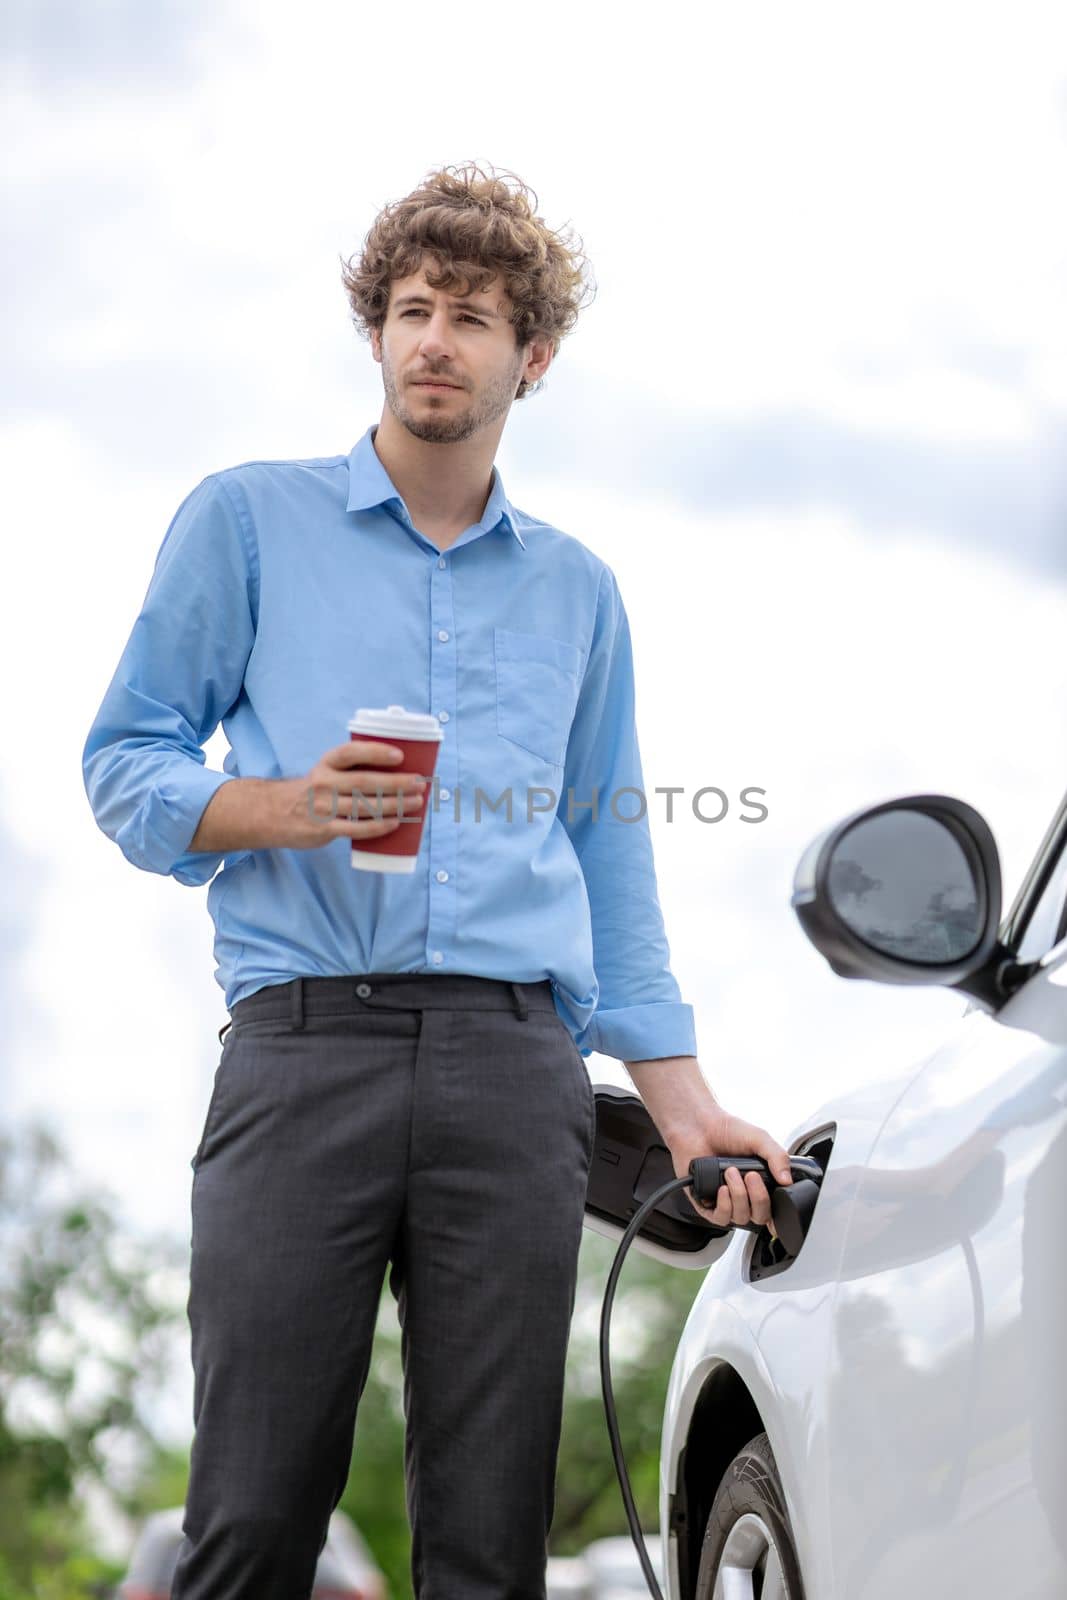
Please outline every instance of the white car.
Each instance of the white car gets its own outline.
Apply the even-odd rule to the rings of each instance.
[[[546,1569],[546,1600],[633,1600],[648,1593],[639,1558],[630,1535],[601,1537],[591,1542],[578,1557],[549,1557]],[[653,1548],[650,1555],[657,1581],[662,1583],[662,1571],[658,1550]],[[642,1534],[647,1549],[653,1536]]]
[[[810,938],[841,976],[950,986],[971,1000],[946,1043],[893,1081],[869,1085],[817,1108],[787,1142],[790,1153],[816,1158],[823,1177],[772,1194],[780,1238],[756,1227],[711,1237],[695,1254],[636,1235],[633,1247],[679,1265],[708,1267],[678,1345],[668,1389],[661,1449],[661,1544],[668,1600],[1058,1600],[1067,1595],[1067,1365],[1063,1353],[1067,1270],[1059,1220],[1067,1194],[1067,799],[1060,805],[1006,919],[1000,916],[1000,866],[992,834],[977,811],[947,796],[923,795],[888,801],[845,819],[813,842],[797,868],[793,904]]]
[[[546,1565],[546,1600],[593,1600],[590,1576],[581,1557],[549,1556]]]
[[[349,1516],[338,1509],[331,1514],[326,1543],[318,1558],[311,1600],[387,1600],[388,1590],[385,1577]],[[183,1541],[184,1506],[178,1506],[150,1513],[140,1529],[125,1576],[114,1591],[116,1600],[170,1600],[174,1573]]]
[[[589,1600],[634,1600],[638,1597],[647,1597],[648,1592],[638,1557],[630,1535],[602,1537],[591,1542],[582,1553],[582,1561],[589,1575]],[[657,1580],[662,1584],[662,1570],[657,1551],[653,1549],[650,1554]]]

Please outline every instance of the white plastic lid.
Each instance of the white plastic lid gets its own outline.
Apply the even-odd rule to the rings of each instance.
[[[433,739],[440,741],[443,737],[443,732],[436,718],[431,715],[409,712],[401,706],[394,705],[387,708],[359,708],[348,724],[349,733],[400,738]]]

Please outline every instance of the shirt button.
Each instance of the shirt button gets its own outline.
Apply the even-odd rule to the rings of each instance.
[[[440,630],[437,635],[438,640],[445,643],[449,637],[448,631]]]
[[[432,958],[433,964],[438,965],[442,963],[444,958],[442,952],[438,951],[434,951],[432,954]]]
[[[436,878],[439,883],[445,883],[448,879],[449,875],[447,870],[442,869],[437,871]]]
[[[446,561],[444,557],[440,557],[437,563],[438,567],[442,569],[446,567]]]
[[[361,983],[356,986],[356,993],[359,998],[366,999],[372,994],[372,988],[369,984]]]
[[[450,799],[451,793],[449,789],[445,788],[441,788],[439,791],[439,796],[441,799],[446,801]]]
[[[438,714],[439,721],[443,723],[449,721],[449,713],[445,710],[441,710]]]

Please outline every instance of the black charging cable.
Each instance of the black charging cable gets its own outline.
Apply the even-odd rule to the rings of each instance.
[[[625,1256],[648,1214],[673,1190],[692,1187],[696,1199],[714,1206],[728,1167],[736,1168],[744,1178],[745,1172],[756,1171],[763,1178],[772,1198],[772,1214],[776,1230],[792,1255],[798,1252],[823,1174],[821,1166],[813,1158],[794,1156],[789,1157],[794,1184],[780,1185],[762,1159],[751,1157],[707,1156],[692,1160],[688,1176],[672,1179],[656,1190],[642,1203],[626,1227],[608,1277],[600,1323],[600,1357],[603,1400],[614,1462],[633,1541],[652,1600],[663,1600],[643,1536],[625,1464],[616,1416],[610,1373],[609,1329],[615,1290]],[[763,1232],[762,1224],[740,1224],[743,1231]],[[709,1233],[729,1232],[709,1223]]]

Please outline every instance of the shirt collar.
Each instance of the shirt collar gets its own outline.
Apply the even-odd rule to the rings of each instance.
[[[389,501],[403,502],[376,451],[373,440],[377,425],[371,425],[348,455],[349,488],[346,510],[366,510]],[[499,472],[494,465],[491,491],[479,527],[485,532],[491,532],[502,521],[524,550],[525,542],[519,530],[514,512],[506,496]]]

